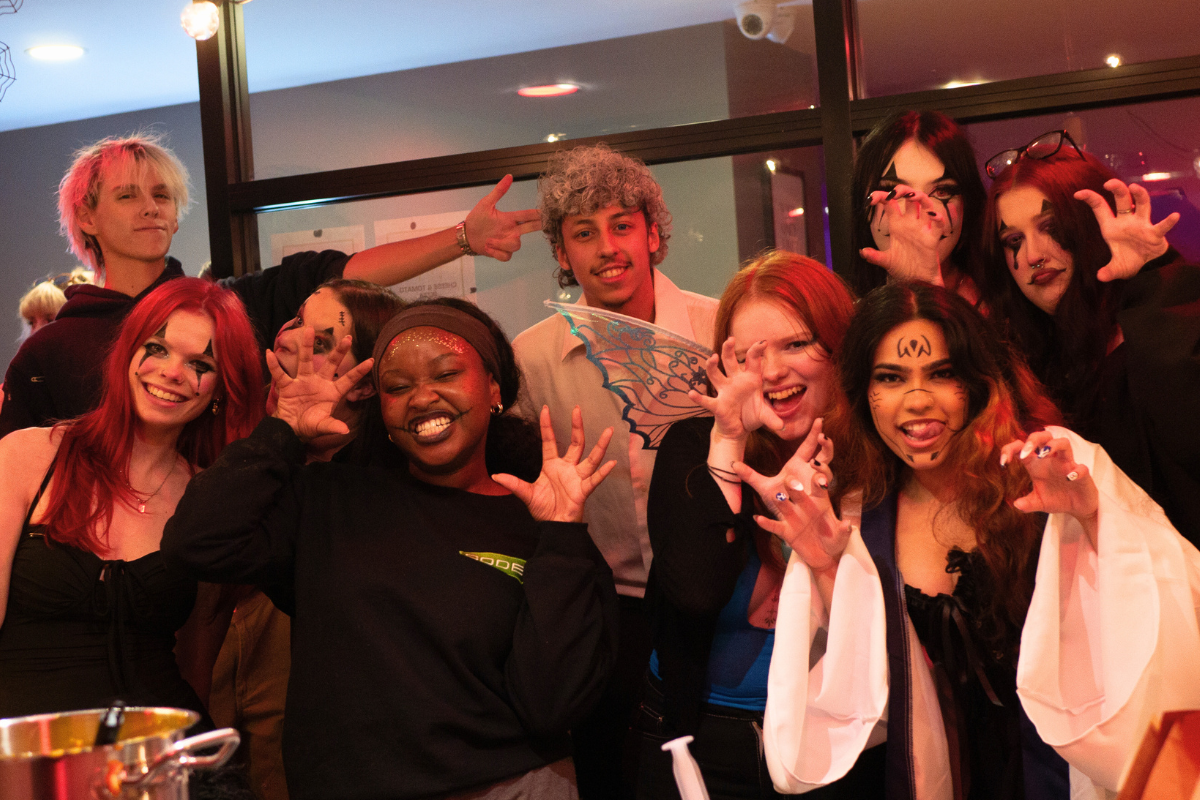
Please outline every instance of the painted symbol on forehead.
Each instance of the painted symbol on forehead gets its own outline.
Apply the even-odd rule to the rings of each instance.
[[[214,357],[214,353],[212,340],[210,339],[207,344],[203,354],[209,357]]]
[[[922,334],[919,339],[911,337],[899,337],[896,344],[896,349],[898,357],[905,358],[911,358],[931,355],[931,346],[927,337]]]

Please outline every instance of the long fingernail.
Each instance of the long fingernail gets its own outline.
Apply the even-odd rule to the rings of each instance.
[[[1025,444],[1021,450],[1019,456],[1020,459],[1024,459],[1031,455],[1034,449],[1034,444],[1030,442]]]
[[[1066,479],[1069,481],[1076,481],[1079,477],[1079,473],[1073,470],[1066,475]]]
[[[1000,465],[1003,469],[1009,462],[1009,458],[1008,453],[1002,452],[1000,459]]]
[[[1037,457],[1040,459],[1050,454],[1051,450],[1050,446],[1045,445],[1037,449]]]
[[[884,199],[887,201],[893,200],[896,197],[897,193],[896,189],[893,188],[891,191],[890,190]]]
[[[793,481],[788,484],[788,488],[792,489],[794,491],[798,491],[803,492],[804,490],[803,485],[798,481]]]

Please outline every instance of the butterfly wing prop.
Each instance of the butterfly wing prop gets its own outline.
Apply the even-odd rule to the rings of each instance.
[[[687,396],[690,389],[707,392],[708,383],[704,367],[712,351],[706,347],[665,329],[631,317],[584,306],[546,301],[546,305],[564,316],[569,322],[572,333],[585,342],[587,357],[602,373],[604,387],[615,393],[625,405],[621,416],[630,424],[631,432],[641,437],[646,449],[657,449],[668,427],[676,421],[709,414]]]

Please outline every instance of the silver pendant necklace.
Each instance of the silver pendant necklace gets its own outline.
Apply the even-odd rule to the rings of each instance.
[[[127,479],[127,486],[130,491],[138,502],[137,509],[139,513],[146,514],[147,505],[161,490],[174,471],[178,462],[178,458],[174,458],[171,467],[157,489],[152,493],[143,499],[137,491],[133,488],[131,483]]]

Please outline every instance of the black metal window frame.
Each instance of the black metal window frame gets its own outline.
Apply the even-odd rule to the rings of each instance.
[[[254,181],[242,7],[228,0],[219,0],[222,22],[215,37],[197,44],[201,115],[211,252],[214,273],[220,278],[259,269],[257,214],[291,208],[486,185],[511,172],[518,181],[537,177],[554,151],[601,140],[652,165],[822,144],[826,172],[832,264],[848,264],[852,255],[850,178],[856,138],[895,109],[937,109],[968,123],[1200,95],[1200,55],[1188,57],[873,98],[863,98],[857,69],[859,46],[853,0],[812,0],[820,102],[817,108],[545,143]]]

